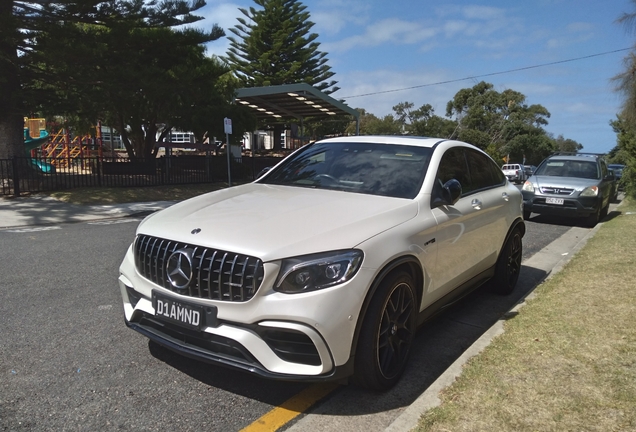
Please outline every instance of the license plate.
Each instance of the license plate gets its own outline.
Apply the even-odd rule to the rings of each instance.
[[[564,203],[564,199],[562,198],[546,198],[546,203],[549,204],[563,205]]]
[[[205,312],[202,306],[186,303],[157,293],[153,291],[152,296],[152,303],[155,310],[155,316],[163,320],[167,320],[176,324],[195,329],[199,329],[205,325]]]

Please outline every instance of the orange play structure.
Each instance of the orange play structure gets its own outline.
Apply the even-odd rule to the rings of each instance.
[[[75,164],[78,159],[84,169],[84,159],[91,157],[103,158],[103,152],[101,128],[101,123],[95,127],[95,137],[90,135],[72,136],[67,129],[61,129],[56,133],[48,135],[48,139],[39,148],[32,148],[32,157],[39,156],[47,159],[47,162],[59,168],[67,168]],[[39,133],[38,129],[42,129],[45,119],[25,119],[25,130],[28,126],[31,135]]]

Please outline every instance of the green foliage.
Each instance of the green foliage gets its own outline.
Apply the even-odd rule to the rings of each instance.
[[[622,163],[627,167],[623,170],[622,179],[623,185],[627,194],[636,198],[636,126],[624,117],[618,115],[617,119],[610,123],[617,135],[617,146],[613,151],[613,157],[609,160],[614,163]]]
[[[570,139],[565,139],[561,134],[554,140],[554,144],[556,148],[556,151],[565,152],[577,152],[583,149],[583,145],[582,145],[574,140]]]
[[[404,125],[403,130],[410,135],[431,137],[450,138],[455,138],[455,134],[457,129],[457,122],[440,117],[435,115],[433,107],[429,104],[422,105],[420,108],[413,110],[414,104],[410,102],[402,102],[392,108],[400,122]]]
[[[493,89],[493,85],[482,81],[471,88],[460,90],[447,105],[446,116],[455,118],[458,123],[457,134],[459,139],[473,144],[489,152],[493,158],[498,159],[509,156],[510,160],[521,163],[525,155],[527,164],[537,164],[556,149],[556,145],[543,128],[548,123],[549,111],[541,105],[527,105],[525,102],[526,96],[509,88],[500,93]],[[561,137],[562,142],[567,141]]]
[[[327,63],[326,53],[320,52],[316,33],[309,33],[314,25],[310,20],[310,15],[303,4],[296,0],[253,0],[260,8],[239,9],[246,18],[238,18],[239,24],[229,30],[237,37],[228,37],[230,44],[227,54],[227,60],[247,87],[289,84],[305,82],[328,94],[337,90],[336,81],[327,81],[334,75]]]
[[[403,123],[390,114],[385,116],[381,119],[361,108],[357,108],[357,110],[360,114],[359,123],[359,131],[360,135],[398,135],[402,133]],[[355,125],[352,121],[347,128],[346,133],[351,135],[355,134]]]
[[[193,12],[205,5],[203,0],[167,0],[159,2],[146,2],[138,0],[92,1],[15,1],[9,1],[14,37],[10,39],[8,30],[0,34],[3,57],[13,55],[19,59],[18,86],[14,81],[11,88],[1,87],[18,100],[10,109],[23,115],[35,111],[91,119],[102,119],[120,131],[131,156],[147,157],[153,154],[158,123],[167,124],[166,131],[182,122],[180,110],[206,98],[212,103],[220,101],[214,81],[228,70],[219,62],[206,57],[203,44],[224,36],[223,30],[214,24],[209,32],[185,27],[173,31],[171,27],[194,23],[199,19]],[[0,129],[4,120],[0,112]]]

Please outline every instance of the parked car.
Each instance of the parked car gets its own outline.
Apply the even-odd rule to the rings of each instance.
[[[535,171],[537,167],[533,165],[524,165],[524,171],[526,179],[530,177]]]
[[[545,159],[539,166],[533,175],[524,183],[522,190],[524,205],[523,213],[525,219],[530,218],[531,213],[583,218],[586,225],[592,227],[596,225],[600,219],[606,216],[614,193],[615,181],[613,174],[608,170],[607,165],[602,157],[596,154],[578,153],[557,153]]]
[[[608,168],[613,170],[615,175],[619,190],[623,190],[622,175],[623,171],[625,167],[625,165],[621,164],[610,164],[609,163]]]
[[[616,202],[618,199],[619,187],[619,183],[616,177],[614,170],[610,169],[608,169],[608,176],[614,180],[612,183],[612,188],[610,194],[611,198],[611,202]]]
[[[404,370],[417,327],[454,301],[486,282],[496,293],[507,294],[514,289],[519,275],[525,227],[521,210],[521,194],[504,176],[492,159],[480,149],[462,142],[433,138],[355,136],[324,140],[302,147],[252,183],[209,193],[177,204],[143,220],[120,267],[119,280],[126,324],[159,344],[190,357],[276,379],[291,380],[330,380],[353,376],[354,382],[371,389],[388,389],[396,383]]]
[[[509,181],[516,183],[522,183],[526,178],[525,170],[523,166],[519,164],[506,164],[501,167],[503,174],[507,177]]]

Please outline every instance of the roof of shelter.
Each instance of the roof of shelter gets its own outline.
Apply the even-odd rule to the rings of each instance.
[[[238,90],[235,102],[252,108],[258,119],[270,119],[274,121],[283,121],[293,119],[300,120],[307,117],[327,118],[338,115],[349,115],[359,118],[359,113],[345,104],[333,98],[312,86],[305,83],[297,83],[262,87],[242,88]]]

